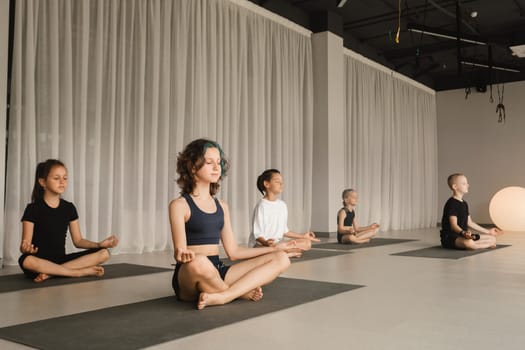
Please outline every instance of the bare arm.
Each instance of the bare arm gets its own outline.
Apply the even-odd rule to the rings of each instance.
[[[318,242],[320,241],[315,235],[312,231],[310,231],[303,233],[299,233],[291,231],[290,231],[282,235],[288,238],[297,239],[307,239]]]
[[[172,238],[174,247],[174,254],[175,260],[179,263],[186,263],[192,261],[195,256],[195,253],[187,248],[186,234],[185,229],[185,223],[189,218],[191,214],[190,209],[184,198],[181,197],[172,201],[169,206],[169,214]]]
[[[493,228],[487,229],[482,227],[473,221],[469,214],[468,221],[468,227],[476,230],[482,233],[493,235],[497,235],[501,234],[501,231],[497,228]]]
[[[283,250],[294,249],[295,242],[293,241],[278,244],[274,246],[270,247],[252,248],[242,247],[238,245],[234,237],[231,225],[228,205],[220,200],[220,204],[223,209],[224,215],[224,225],[221,234],[221,238],[225,251],[229,258],[232,261],[252,258],[258,256],[279,250]]]
[[[458,225],[457,220],[457,216],[450,216],[449,219],[451,230],[459,234],[463,237],[468,239],[472,239],[472,235],[470,231],[465,231]]]
[[[344,226],[344,220],[346,217],[346,213],[343,208],[338,213],[338,233],[343,234],[354,234],[355,232],[353,226]]]
[[[88,249],[99,248],[111,248],[117,246],[118,240],[116,236],[112,235],[108,237],[102,241],[98,242],[94,242],[90,240],[83,238],[81,233],[79,223],[79,219],[71,221],[69,225],[69,229],[72,239],[74,246],[78,248]]]
[[[33,232],[34,228],[34,223],[27,221],[23,221],[22,224],[23,225],[22,232],[22,239],[21,243],[20,248],[21,253],[26,254],[34,254],[38,251],[38,247],[34,247],[32,243]]]
[[[363,227],[358,226],[356,219],[357,218],[354,218],[354,222],[355,232],[358,233],[368,231],[379,228],[380,226],[380,225],[376,223]]]

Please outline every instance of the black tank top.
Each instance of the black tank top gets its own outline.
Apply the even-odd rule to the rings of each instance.
[[[219,244],[220,238],[220,234],[224,225],[224,212],[218,200],[214,198],[217,209],[215,213],[207,213],[198,208],[190,195],[186,193],[181,194],[186,200],[190,208],[191,215],[189,219],[185,224],[187,245],[189,246],[194,245]]]
[[[346,214],[346,216],[343,223],[344,226],[353,226],[353,222],[355,217],[355,211],[353,210],[351,211],[347,208],[345,207],[343,208]],[[338,222],[339,220],[339,215],[338,217]]]

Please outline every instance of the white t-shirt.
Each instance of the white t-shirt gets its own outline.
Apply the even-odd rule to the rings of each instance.
[[[252,230],[249,241],[249,246],[254,246],[257,238],[261,237],[266,240],[273,239],[277,242],[283,238],[283,235],[289,231],[287,224],[288,211],[286,203],[280,199],[272,201],[262,198],[257,204],[254,209],[252,221]]]

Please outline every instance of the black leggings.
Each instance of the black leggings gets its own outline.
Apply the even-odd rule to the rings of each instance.
[[[34,256],[43,259],[47,260],[60,265],[86,255],[88,255],[99,251],[106,248],[95,248],[89,249],[84,251],[73,253],[57,256],[40,256],[33,254],[22,254],[19,259],[18,262],[26,277],[33,279],[37,277],[39,273],[29,270],[23,267],[23,263],[25,259],[29,256]]]

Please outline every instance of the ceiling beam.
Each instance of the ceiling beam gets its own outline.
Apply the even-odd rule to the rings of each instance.
[[[456,43],[452,41],[443,41],[432,44],[417,46],[413,46],[408,48],[398,49],[394,49],[382,52],[383,56],[387,59],[400,59],[417,55],[425,55],[449,50],[456,49]],[[474,44],[461,42],[462,48],[467,47],[474,46]]]
[[[377,15],[363,18],[353,21],[344,23],[344,29],[349,30],[376,24],[390,21],[394,21],[398,19],[398,13],[397,9],[394,11],[387,12]],[[420,13],[423,10],[427,12],[427,14],[439,11],[437,8],[430,6],[423,5],[419,5],[401,11],[401,18],[409,18]],[[450,7],[454,7],[456,2],[455,0],[449,0],[439,6],[445,8]],[[469,3],[477,0],[464,0],[461,4]]]

